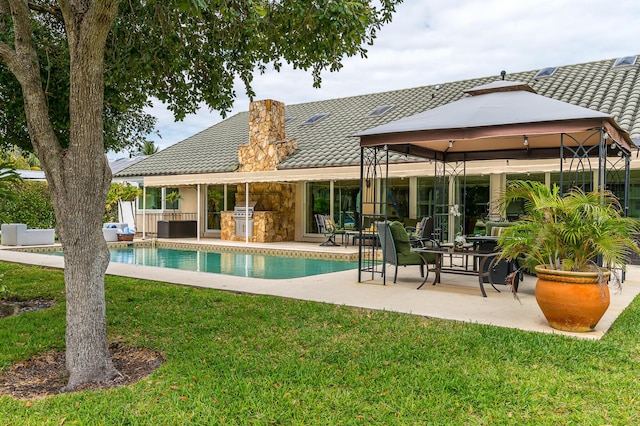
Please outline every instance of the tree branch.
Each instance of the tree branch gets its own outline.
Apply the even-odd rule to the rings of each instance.
[[[60,8],[58,7],[49,7],[37,4],[32,2],[28,2],[27,5],[29,9],[37,12],[46,13],[51,15],[61,20],[62,20],[62,12]]]
[[[49,162],[49,170],[62,168],[60,157],[61,148],[54,131],[48,113],[48,107],[45,94],[42,85],[38,57],[33,44],[33,35],[30,23],[30,11],[25,2],[21,0],[7,0],[13,21],[15,52],[5,45],[0,45],[0,57],[14,75],[21,85],[31,142],[39,160],[44,164]]]
[[[15,63],[16,57],[15,51],[8,45],[4,43],[0,42],[0,61],[6,64],[9,69],[13,72],[12,63]]]

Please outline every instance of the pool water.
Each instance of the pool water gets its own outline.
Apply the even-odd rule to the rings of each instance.
[[[282,279],[295,278],[353,269],[357,269],[357,262],[293,257],[270,256],[258,254],[233,253],[144,247],[128,247],[126,248],[110,248],[112,262],[136,265],[154,266],[184,270],[206,272],[246,277],[273,279]]]

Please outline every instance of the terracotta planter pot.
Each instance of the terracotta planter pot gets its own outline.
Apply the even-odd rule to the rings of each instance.
[[[611,273],[606,269],[603,273],[605,277],[603,285],[598,282],[599,277],[597,272],[578,272],[551,270],[538,265],[535,269],[538,277],[536,288],[536,300],[551,327],[564,331],[581,332],[593,331],[596,325],[608,308],[610,301],[609,289],[606,284]]]

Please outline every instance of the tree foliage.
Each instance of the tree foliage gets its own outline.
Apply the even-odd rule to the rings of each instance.
[[[105,204],[105,214],[103,220],[105,222],[116,222],[118,219],[118,209],[122,207],[122,202],[133,202],[142,194],[142,190],[128,183],[112,183]]]
[[[40,59],[40,73],[49,111],[51,122],[61,145],[66,147],[69,142],[70,119],[69,114],[70,78],[69,71],[70,65],[69,48],[65,33],[60,10],[50,1],[31,2],[32,12],[32,22],[34,45]],[[155,125],[156,119],[145,112],[144,108],[152,105],[144,95],[132,96],[127,91],[125,82],[114,79],[107,79],[105,86],[104,121],[104,142],[105,150],[120,150],[132,144],[142,144]],[[29,138],[22,92],[19,84],[12,72],[0,63],[0,98],[5,102],[0,111],[0,147],[18,146],[23,149],[33,150]],[[11,29],[10,15],[6,13],[7,7],[0,0],[0,42],[12,45],[14,33]]]
[[[17,170],[41,170],[40,162],[34,154],[28,150],[23,149],[13,144],[12,146],[6,147],[5,150],[0,150],[0,161],[5,162],[12,163]]]
[[[322,70],[339,71],[344,57],[358,55],[366,57],[366,46],[372,43],[380,27],[390,20],[396,4],[402,0],[383,0],[377,9],[370,1],[335,1],[331,0],[301,1],[256,0],[252,1],[171,0],[142,2],[121,2],[117,18],[107,40],[105,57],[104,112],[104,149],[118,151],[131,146],[143,146],[157,121],[144,110],[151,106],[151,96],[165,102],[178,120],[198,110],[203,104],[224,114],[232,109],[235,93],[233,88],[236,78],[241,81],[250,97],[254,95],[251,84],[255,72],[263,72],[272,67],[279,70],[286,61],[296,69],[311,70],[314,86],[320,87]],[[31,7],[34,43],[40,62],[40,72],[53,127],[62,146],[68,145],[70,121],[69,114],[70,78],[69,49],[61,10],[54,1],[29,2]],[[12,72],[0,63],[0,99],[5,102],[0,112],[0,146],[16,145],[31,150],[20,86]],[[13,34],[8,6],[0,7],[0,42],[13,45]]]
[[[15,223],[24,223],[30,228],[55,228],[56,221],[49,188],[46,182],[24,180],[12,183],[7,187],[12,194],[11,198],[0,197],[0,211],[2,214],[4,222]]]
[[[150,141],[145,141],[140,147],[137,152],[136,155],[143,156],[147,156],[152,155],[158,152],[159,148],[156,146],[154,142]]]
[[[14,164],[11,162],[0,160],[0,222],[8,222],[10,217],[7,213],[6,207],[3,205],[15,199],[15,194],[12,187],[14,183],[22,181],[16,170]]]
[[[66,362],[70,390],[89,382],[110,380],[117,375],[109,356],[106,331],[106,306],[104,298],[104,275],[110,258],[101,230],[103,215],[112,176],[104,154],[105,149],[119,150],[133,143],[140,144],[152,126],[154,120],[143,112],[152,96],[166,103],[177,119],[196,111],[203,103],[223,113],[231,109],[234,97],[234,80],[239,79],[251,97],[252,74],[272,66],[277,70],[286,62],[298,69],[311,70],[316,87],[321,81],[321,71],[339,71],[346,56],[365,55],[367,44],[372,43],[378,29],[390,19],[398,0],[352,1],[320,0],[62,0],[0,0],[0,100],[3,106],[0,116],[0,144],[32,145],[41,163],[51,190],[58,235],[64,249],[67,307]]]

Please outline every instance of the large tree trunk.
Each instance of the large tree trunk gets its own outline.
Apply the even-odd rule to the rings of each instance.
[[[66,346],[66,365],[69,376],[68,389],[85,383],[112,379],[117,373],[111,362],[106,331],[106,308],[104,294],[104,275],[109,262],[109,255],[101,229],[107,193],[110,185],[111,175],[102,147],[103,125],[103,74],[101,57],[97,58],[83,51],[94,48],[89,46],[72,50],[70,76],[71,83],[70,104],[70,144],[63,158],[62,184],[52,188],[59,233],[65,254],[65,276],[67,309]]]
[[[64,164],[62,185],[55,186],[53,199],[58,221],[58,229],[65,253],[65,274],[67,313],[66,342],[66,365],[69,378],[67,388],[72,389],[84,383],[111,380],[117,373],[110,358],[106,328],[106,308],[104,294],[104,277],[109,261],[109,255],[101,229],[106,200],[111,180],[111,173],[104,152],[103,138],[104,88],[104,50],[106,37],[113,22],[118,1],[95,2],[91,4],[80,1],[73,5],[73,10],[63,10],[69,43],[70,61],[70,142],[63,159]]]
[[[106,307],[104,295],[104,275],[109,262],[109,254],[101,231],[107,193],[111,182],[111,173],[104,152],[103,137],[104,50],[107,36],[116,16],[119,0],[71,0],[59,2],[64,20],[70,51],[70,138],[68,147],[61,148],[51,125],[30,26],[28,4],[22,0],[8,0],[14,22],[15,36],[15,51],[0,48],[0,54],[22,86],[29,132],[34,149],[43,166],[51,191],[57,222],[57,230],[65,255],[65,277],[67,309],[66,346],[66,365],[69,376],[67,389],[71,390],[85,383],[108,381],[117,375],[109,354],[106,327]]]

